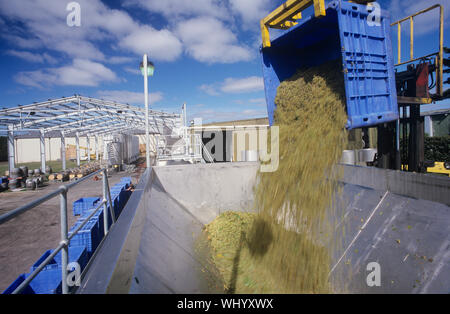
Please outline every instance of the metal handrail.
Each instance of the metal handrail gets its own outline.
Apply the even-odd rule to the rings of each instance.
[[[109,209],[113,224],[117,221],[114,214],[107,175],[107,169],[103,168],[81,179],[69,184],[60,186],[57,190],[50,193],[38,199],[16,209],[0,216],[0,225],[14,218],[59,195],[60,195],[61,236],[61,242],[53,252],[11,293],[13,294],[20,294],[29,284],[57,254],[62,250],[62,266],[62,293],[66,295],[69,291],[67,280],[68,274],[67,268],[68,264],[68,248],[70,244],[70,240],[78,233],[95,213],[103,206],[104,221],[104,234],[107,235],[108,231],[108,203],[110,204]],[[103,199],[90,215],[68,236],[67,201],[67,194],[70,189],[86,180],[87,180],[101,173],[103,174]]]
[[[393,65],[396,67],[409,63],[433,56],[436,56],[436,60],[437,70],[436,68],[437,76],[436,74],[437,82],[436,86],[437,88],[437,94],[442,96],[443,92],[443,56],[444,54],[443,49],[444,27],[444,8],[441,4],[436,4],[426,9],[422,10],[400,20],[395,22],[390,25],[391,27],[397,24],[397,64]],[[439,8],[440,13],[439,26],[439,51],[419,58],[414,58],[414,17],[415,17],[435,9]],[[402,62],[401,59],[401,35],[402,31],[401,28],[401,24],[406,21],[410,21],[410,57],[408,61]]]

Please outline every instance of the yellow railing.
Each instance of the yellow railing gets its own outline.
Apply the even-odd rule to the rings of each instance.
[[[270,37],[269,32],[269,28],[282,29],[287,29],[297,24],[297,20],[302,18],[301,12],[312,5],[314,5],[314,12],[316,17],[322,17],[326,15],[325,10],[325,5],[324,0],[288,0],[272,12],[266,17],[262,19],[260,23],[262,35],[262,41],[263,47],[270,47],[271,45]]]
[[[394,66],[399,66],[418,61],[424,58],[435,56],[436,60],[436,94],[443,96],[443,57],[444,53],[443,49],[444,27],[444,9],[442,5],[437,4],[411,15],[391,24],[391,26],[397,25],[397,60],[397,64]],[[414,17],[438,8],[440,9],[439,32],[439,51],[428,55],[417,58],[414,58]],[[402,28],[401,24],[406,21],[410,21],[410,55],[409,60],[402,62],[401,51],[401,37]]]

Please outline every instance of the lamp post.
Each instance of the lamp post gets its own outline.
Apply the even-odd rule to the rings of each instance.
[[[142,63],[140,64],[140,68],[141,72],[144,77],[144,87],[145,107],[145,111],[146,119],[145,117],[146,135],[146,164],[147,168],[150,168],[150,162],[149,139],[149,112],[148,85],[148,76],[153,76],[154,72],[154,67],[153,63],[148,61],[147,54],[144,54]]]

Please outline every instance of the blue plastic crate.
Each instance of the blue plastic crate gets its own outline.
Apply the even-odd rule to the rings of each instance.
[[[132,181],[131,177],[123,177],[125,178],[121,178],[120,182],[125,184],[125,188],[127,188],[131,186],[132,182]]]
[[[81,198],[73,203],[73,214],[74,216],[81,215],[87,210],[94,208],[95,204],[101,199],[98,197],[88,197],[86,198]]]
[[[61,269],[55,268],[42,271],[36,276],[22,292],[22,294],[62,294],[62,279]],[[21,274],[2,294],[11,294],[27,277],[28,279],[29,274]]]
[[[40,272],[30,283],[31,288],[35,291],[36,294],[62,294],[62,279],[61,269],[57,268],[55,269],[50,269]],[[30,275],[28,274],[25,276],[27,277]]]
[[[89,259],[95,251],[98,246],[99,242],[99,236],[98,223],[94,220],[89,220],[77,234],[71,239],[70,243],[70,247],[75,246],[86,246]],[[80,219],[71,229],[69,233],[71,235],[76,228],[83,222]]]
[[[69,247],[68,254],[68,259],[69,263],[76,262],[80,265],[81,271],[85,268],[88,262],[88,257],[87,250],[85,246],[73,246]],[[55,256],[43,269],[44,270],[61,268],[62,260],[62,254],[60,250]],[[32,265],[30,269],[30,273],[34,271],[54,250],[48,250]]]
[[[346,127],[349,129],[372,126],[383,123],[397,120],[399,116],[398,110],[390,31],[390,20],[388,11],[381,10],[381,20],[379,26],[370,26],[367,22],[369,13],[364,5],[336,0],[329,3],[326,10],[326,17],[316,18],[312,16],[302,18],[297,25],[283,32],[277,38],[273,37],[271,47],[261,48],[266,101],[270,125],[274,125],[275,99],[280,83],[295,74],[298,69],[317,66],[333,60],[340,60],[343,66],[343,75],[345,84],[346,104],[348,119]]]
[[[27,274],[20,274],[17,279],[6,288],[2,293],[3,294],[12,294],[17,287],[27,278]],[[25,289],[20,293],[23,294],[36,294],[36,293],[30,285],[29,285],[25,287]]]
[[[103,207],[97,211],[96,212],[90,219],[92,221],[94,221],[97,227],[98,241],[100,243],[104,236],[103,209]],[[80,220],[85,219],[92,213],[92,210],[85,212],[83,216],[80,217]]]

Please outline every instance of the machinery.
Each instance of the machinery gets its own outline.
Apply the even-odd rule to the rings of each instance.
[[[316,66],[332,60],[342,59],[348,118],[347,129],[362,128],[366,135],[368,127],[377,127],[378,151],[374,165],[386,169],[407,169],[414,172],[424,172],[429,164],[424,161],[424,121],[420,114],[420,106],[450,97],[449,90],[444,91],[444,73],[449,73],[450,59],[444,57],[444,53],[448,53],[449,49],[443,47],[444,18],[442,5],[437,4],[391,24],[388,13],[383,10],[376,12],[370,1],[331,1],[326,8],[323,0],[289,0],[261,20],[263,69],[266,98],[270,124],[273,125],[273,115],[276,108],[274,101],[279,84],[294,74],[298,68]],[[414,56],[414,18],[435,9],[440,10],[440,18],[437,24],[439,35],[439,47],[431,54],[419,57]],[[401,57],[402,23],[407,21],[410,25],[410,58],[404,62]],[[394,63],[393,47],[390,34],[391,27],[397,27],[397,62]],[[314,10],[314,16],[303,19],[302,12],[312,5]],[[280,35],[271,38],[268,32],[270,28],[283,30]]]

